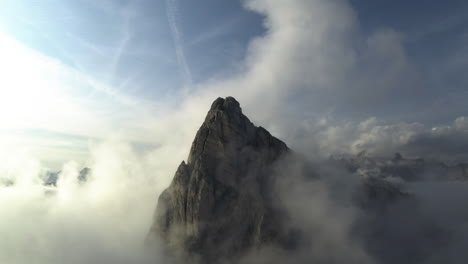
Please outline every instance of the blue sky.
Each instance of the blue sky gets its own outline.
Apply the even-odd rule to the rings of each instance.
[[[2,77],[3,114],[2,137],[4,144],[21,144],[51,167],[59,167],[64,160],[73,159],[84,162],[94,141],[117,136],[141,146],[157,146],[171,142],[165,135],[172,129],[184,130],[182,144],[188,144],[208,105],[217,96],[236,95],[254,120],[294,142],[287,129],[297,124],[326,122],[328,129],[352,123],[357,127],[368,119],[376,118],[378,126],[421,123],[427,130],[447,126],[453,129],[456,119],[467,115],[468,79],[465,72],[468,66],[468,3],[464,1],[393,1],[375,0],[293,1],[289,4],[278,0],[223,1],[155,0],[81,0],[71,1],[55,0],[33,1],[4,0],[0,4],[0,34],[3,45],[3,68],[11,78]],[[182,123],[190,119],[187,130],[171,123]],[[294,133],[303,133],[303,128],[297,127]]]
[[[181,40],[189,70],[195,82],[206,80],[210,76],[235,69],[236,63],[244,57],[247,44],[251,38],[263,32],[261,17],[257,14],[245,11],[240,2],[222,3],[218,1],[174,1],[173,8],[168,8],[165,1],[85,1],[66,1],[49,0],[40,2],[22,1],[7,1],[2,8],[2,25],[10,35],[38,51],[54,58],[78,70],[111,84],[127,93],[133,93],[139,96],[148,94],[157,98],[162,93],[169,93],[185,84],[184,76],[179,72],[175,45],[168,18],[174,16],[175,25],[182,36]]]

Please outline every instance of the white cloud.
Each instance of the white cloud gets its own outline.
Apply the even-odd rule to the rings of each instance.
[[[27,156],[18,156],[12,150],[7,164],[0,165],[2,175],[9,171],[14,185],[8,187],[0,185],[0,202],[3,206],[0,221],[0,231],[5,239],[0,248],[0,263],[26,263],[34,259],[34,263],[104,263],[146,263],[148,256],[142,250],[143,241],[150,225],[157,195],[168,183],[170,170],[166,171],[167,166],[173,162],[162,159],[154,159],[151,152],[144,155],[138,154],[127,144],[115,140],[93,147],[90,165],[94,168],[86,183],[79,183],[77,178],[80,167],[74,162],[65,164],[57,184],[57,188],[43,186],[38,177],[40,167],[37,161]]]
[[[325,158],[333,154],[357,154],[362,151],[366,151],[370,154],[381,156],[391,156],[397,152],[411,156],[442,160],[450,162],[468,160],[468,132],[466,122],[466,117],[458,117],[451,125],[430,127],[421,123],[404,123],[386,124],[373,117],[361,122],[342,122],[330,119],[324,119],[320,122],[308,121],[303,123],[299,129],[291,137],[291,142],[296,149],[301,150],[308,155]]]
[[[184,80],[186,86],[192,84],[192,76],[190,68],[185,55],[184,46],[184,41],[183,34],[178,24],[179,22],[179,17],[178,4],[177,0],[166,0],[166,12],[175,47],[175,50],[180,71]]]
[[[218,96],[232,95],[239,99],[246,113],[258,125],[264,125],[275,135],[285,139],[294,148],[307,154],[323,156],[339,152],[356,153],[364,149],[376,154],[384,154],[402,149],[415,155],[429,152],[421,147],[428,142],[438,146],[439,142],[468,142],[466,117],[460,117],[450,126],[432,128],[419,123],[403,122],[389,125],[379,119],[369,119],[363,122],[345,121],[335,116],[340,114],[352,116],[353,109],[362,109],[369,116],[382,108],[398,108],[392,99],[404,97],[408,87],[417,84],[418,75],[406,56],[402,36],[391,29],[379,30],[367,37],[362,33],[355,13],[347,1],[333,0],[306,0],[288,1],[248,0],[245,6],[265,15],[266,35],[258,37],[251,42],[242,73],[230,77],[197,84],[191,94],[162,99],[156,103],[123,95],[112,89],[49,58],[42,56],[10,39],[0,52],[9,57],[14,50],[13,65],[0,60],[0,66],[7,76],[0,80],[0,111],[0,127],[7,129],[43,129],[90,138],[91,155],[87,163],[93,170],[90,182],[81,186],[74,180],[81,163],[66,163],[55,195],[43,195],[47,190],[36,181],[41,167],[40,157],[10,146],[0,149],[0,157],[11,158],[11,162],[0,164],[0,171],[8,180],[24,182],[13,187],[0,187],[0,202],[3,206],[0,221],[0,233],[6,237],[8,242],[0,248],[0,263],[25,263],[33,259],[38,263],[63,263],[65,256],[68,263],[114,263],[119,259],[123,262],[134,262],[140,260],[138,246],[148,230],[157,195],[169,182],[178,163],[187,156],[191,141],[211,102]],[[173,2],[168,1],[168,14],[178,51],[179,62],[187,79],[192,79],[181,46],[181,37],[175,21]],[[138,151],[130,146],[137,141],[152,146],[150,150]],[[446,156],[462,154],[460,149],[451,154],[454,144],[448,144],[446,151],[434,154]],[[37,87],[54,90],[38,92]]]

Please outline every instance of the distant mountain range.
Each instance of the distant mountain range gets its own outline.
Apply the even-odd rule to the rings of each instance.
[[[342,166],[345,166],[350,172],[363,177],[386,178],[399,178],[405,181],[439,181],[468,180],[468,165],[465,163],[461,163],[454,165],[448,165],[442,162],[436,161],[426,161],[420,158],[412,159],[404,158],[400,153],[396,153],[393,158],[389,159],[385,158],[379,158],[373,157],[365,152],[362,152],[354,157],[348,158],[342,158],[330,157],[330,161]]]
[[[41,178],[46,186],[56,186],[58,181],[60,177],[61,171],[53,172],[49,171],[45,171],[41,177]],[[82,169],[81,169],[76,179],[80,182],[86,182],[90,173],[91,173],[91,169],[86,167]]]

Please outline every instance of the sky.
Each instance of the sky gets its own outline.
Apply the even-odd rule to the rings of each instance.
[[[391,157],[398,151],[405,157],[419,157],[452,163],[468,162],[468,75],[468,2],[460,0],[441,1],[431,0],[252,0],[236,1],[200,0],[0,0],[0,161],[0,233],[3,239],[0,246],[0,263],[36,263],[148,263],[141,252],[141,244],[148,232],[158,196],[170,183],[177,167],[187,156],[193,139],[213,101],[218,97],[234,96],[240,103],[243,111],[256,125],[261,125],[296,151],[315,161],[337,154],[357,154],[366,150],[370,155]],[[359,241],[349,237],[359,213],[334,198],[350,194],[341,188],[330,188],[319,182],[299,182],[282,194],[300,217],[295,220],[316,232],[318,223],[320,238],[327,238],[324,248],[340,248],[339,258],[357,257],[359,263],[388,263],[372,261]],[[421,219],[440,221],[458,234],[453,245],[427,254],[433,263],[465,260],[466,231],[465,203],[467,185],[451,181],[438,187],[431,183],[411,187],[423,200],[423,212],[414,212],[413,208],[397,210],[389,222],[401,228],[403,241],[414,246],[421,240],[405,239],[419,236]],[[332,169],[323,180],[351,190],[358,180]],[[61,171],[56,187],[46,186],[38,175],[51,171]],[[77,177],[84,166],[93,169],[86,184],[78,183]],[[393,237],[395,229],[388,229],[388,235]]]
[[[436,147],[446,134],[458,134],[466,140],[466,107],[468,79],[464,71],[468,65],[468,4],[464,1],[376,1],[366,0],[300,1],[289,4],[279,1],[242,1],[134,0],[22,1],[5,0],[0,2],[0,67],[4,73],[0,81],[0,143],[4,149],[14,149],[38,159],[46,167],[58,169],[67,161],[73,160],[84,166],[94,145],[111,138],[118,138],[130,143],[138,150],[155,149],[169,143],[187,149],[210,104],[216,97],[235,96],[255,123],[265,126],[291,145],[316,145],[324,156],[334,152],[356,152],[366,148],[378,153],[380,149],[403,150],[416,157],[422,152],[406,147],[425,137]],[[445,157],[459,159],[461,150],[444,152]],[[182,159],[188,150],[180,151]],[[389,143],[376,146],[376,141]]]

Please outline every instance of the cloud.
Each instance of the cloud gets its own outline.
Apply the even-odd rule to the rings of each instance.
[[[184,45],[183,34],[178,25],[179,16],[178,9],[178,5],[177,0],[166,0],[166,13],[168,20],[173,39],[175,47],[176,54],[180,72],[184,80],[185,84],[192,84],[192,76],[189,65],[186,58],[184,49]]]
[[[210,41],[216,40],[218,38],[229,34],[234,28],[240,24],[242,18],[237,16],[228,19],[222,23],[218,25],[216,25],[212,27],[191,39],[190,39],[186,45],[189,48],[193,46],[196,46],[204,44]]]
[[[393,29],[380,29],[368,35],[361,32],[358,19],[353,9],[347,1],[293,1],[286,4],[272,1],[253,0],[245,2],[246,8],[265,15],[264,25],[267,33],[252,40],[249,45],[247,54],[240,72],[194,85],[194,90],[187,100],[192,100],[193,97],[206,98],[205,103],[220,95],[233,95],[241,101],[246,112],[277,134],[287,135],[289,129],[304,120],[329,114],[344,119],[369,118],[370,112],[379,116],[399,116],[410,107],[418,104],[414,97],[422,92],[419,73],[407,57],[402,35]]]
[[[154,159],[155,152],[149,152],[143,155],[137,154],[128,144],[114,140],[92,147],[92,157],[89,164],[93,169],[88,182],[80,184],[77,179],[78,172],[81,168],[74,162],[69,162],[63,166],[56,188],[43,186],[38,177],[41,165],[33,158],[11,151],[0,167],[2,177],[8,174],[14,185],[8,186],[0,185],[0,201],[3,205],[0,223],[0,230],[5,239],[0,249],[0,262],[5,263],[26,263],[34,259],[35,263],[99,263],[155,263],[143,249],[143,239],[150,225],[157,195],[168,183],[169,178],[164,170],[168,163],[161,159]]]
[[[276,186],[275,197],[286,210],[285,212],[291,228],[299,230],[300,244],[295,246],[293,250],[286,250],[269,245],[259,249],[254,249],[242,259],[241,263],[283,263],[287,261],[294,263],[306,263],[311,261],[315,263],[409,263],[438,263],[442,261],[449,261],[453,263],[463,263],[466,253],[462,250],[466,245],[466,222],[468,215],[461,208],[466,197],[467,184],[460,182],[433,182],[395,183],[384,180],[369,182],[350,174],[345,168],[336,164],[332,165],[315,161],[312,173],[302,167],[281,163],[276,171],[279,180]],[[365,207],[355,199],[366,199],[376,207]]]
[[[115,54],[112,59],[109,72],[109,78],[115,78],[117,75],[117,71],[123,57],[127,51],[132,36],[130,31],[129,26],[132,16],[131,12],[127,12],[129,13],[125,13],[124,18],[122,29],[121,37],[117,44]]]
[[[361,213],[351,202],[353,193],[360,183],[359,179],[351,177],[343,168],[313,165],[312,170],[307,168],[308,161],[295,160],[296,156],[292,161],[292,165],[287,163],[279,165],[276,174],[279,179],[275,187],[275,193],[279,198],[281,208],[286,208],[285,213],[290,222],[287,224],[294,230],[299,230],[300,241],[296,251],[289,252],[267,247],[265,251],[256,252],[248,263],[257,263],[256,259],[261,259],[260,263],[283,263],[287,261],[294,263],[303,263],[307,262],[320,263],[376,263],[366,250],[361,237],[352,233],[353,228]]]
[[[9,147],[1,149],[0,156],[9,162],[0,163],[1,178],[16,184],[12,187],[0,186],[0,202],[3,206],[0,222],[0,233],[6,237],[7,244],[0,247],[0,263],[25,263],[33,259],[38,263],[95,263],[136,263],[147,261],[139,248],[150,225],[157,196],[168,184],[179,162],[187,156],[191,141],[212,100],[218,96],[232,95],[238,98],[248,116],[285,140],[295,149],[314,158],[336,153],[357,153],[364,149],[379,155],[400,151],[409,155],[456,159],[466,158],[468,137],[466,117],[459,117],[452,125],[435,127],[415,122],[390,123],[384,118],[367,118],[372,114],[393,115],[398,116],[407,111],[409,104],[419,104],[413,100],[422,92],[418,72],[406,54],[403,35],[392,29],[380,29],[368,35],[361,32],[358,18],[347,0],[308,0],[286,1],[250,0],[245,2],[246,7],[265,16],[266,34],[251,41],[241,72],[225,78],[213,79],[203,83],[191,84],[191,74],[183,49],[183,36],[178,26],[177,2],[167,0],[167,14],[182,75],[192,88],[188,94],[183,93],[155,102],[122,94],[108,86],[58,64],[50,65],[51,60],[42,58],[36,68],[55,73],[49,79],[54,85],[66,83],[81,90],[93,91],[91,96],[63,96],[42,108],[43,102],[30,101],[35,106],[26,112],[34,117],[46,110],[48,119],[38,118],[14,127],[50,129],[54,132],[89,137],[90,158],[84,162],[94,170],[89,183],[81,186],[75,181],[81,162],[75,161],[65,165],[57,189],[49,189],[41,185],[37,178],[42,166],[38,156]],[[302,225],[309,233],[318,232],[323,247],[338,249],[346,254],[335,258],[348,257],[360,262],[373,262],[365,246],[355,242],[348,232],[354,227],[346,220],[355,221],[358,212],[334,201],[334,189],[313,183],[293,185],[295,191],[286,202],[298,225]],[[17,120],[2,118],[2,125]],[[144,144],[146,148],[136,149],[134,143]],[[326,256],[313,251],[318,260]]]
[[[156,145],[167,139],[168,132],[162,128],[178,130],[185,125],[192,124],[189,129],[192,133],[197,127],[192,123],[198,121],[203,117],[193,118],[189,115],[173,113],[171,117],[167,116],[174,107],[175,100],[172,98],[160,103],[126,95],[106,84],[98,81],[52,58],[42,55],[8,36],[0,33],[0,38],[2,42],[0,52],[4,58],[10,58],[0,62],[0,68],[5,76],[0,79],[0,126],[2,138],[1,142],[10,146],[15,142],[17,148],[27,148],[38,154],[43,161],[55,156],[51,162],[55,163],[67,161],[72,156],[63,157],[63,149],[54,146],[63,146],[63,140],[57,135],[64,135],[70,138],[81,137],[80,142],[69,142],[70,147],[81,148],[87,148],[87,141],[96,141],[105,140],[111,135],[118,135],[129,142],[141,144]],[[41,139],[40,131],[47,131],[50,135],[47,140]],[[79,162],[84,162],[83,157],[73,156]],[[44,145],[53,146],[45,150]],[[183,132],[173,134],[175,137]],[[39,154],[38,150],[46,151]],[[175,121],[172,117],[179,117]]]
[[[406,156],[420,157],[450,162],[467,161],[468,140],[467,117],[458,117],[451,125],[430,127],[421,123],[405,123],[387,124],[383,123],[376,118],[371,118],[361,122],[341,122],[331,119],[324,118],[318,121],[305,121],[291,136],[291,141],[297,149],[301,149],[305,153],[319,153],[324,157],[335,154],[357,154],[364,151],[377,156],[392,156],[395,152],[400,152]]]
[[[134,97],[123,94],[111,86],[65,67],[47,68],[49,72],[60,71],[61,80],[71,81],[76,90],[90,91],[85,97],[63,98],[61,107],[48,107],[53,115],[46,124],[41,123],[41,128],[96,138],[103,138],[116,132],[132,141],[142,142],[157,145],[169,138],[167,131],[179,131],[187,138],[196,131],[197,123],[202,120],[208,104],[217,96],[234,95],[242,104],[245,112],[256,122],[266,127],[274,134],[294,145],[299,139],[293,138],[291,131],[296,131],[302,139],[313,138],[300,124],[317,122],[317,126],[324,129],[319,123],[327,118],[337,120],[337,125],[328,122],[330,137],[343,142],[329,147],[329,151],[347,150],[339,145],[346,144],[347,128],[373,116],[377,116],[381,126],[392,125],[389,121],[403,116],[409,119],[405,124],[413,124],[411,106],[416,107],[424,96],[418,71],[406,54],[403,35],[393,29],[379,29],[366,35],[361,31],[358,17],[348,1],[340,0],[293,1],[288,4],[264,0],[245,1],[246,8],[265,15],[266,33],[252,40],[240,73],[214,78],[202,83],[192,84],[188,95],[183,91],[155,100]],[[182,48],[182,35],[178,27],[177,2],[168,1],[166,10],[176,45]],[[348,147],[347,151],[353,151],[364,144],[370,144],[368,139],[361,139],[362,143],[356,142],[356,146]],[[425,116],[436,114],[426,112]],[[309,132],[315,133],[315,128]]]

